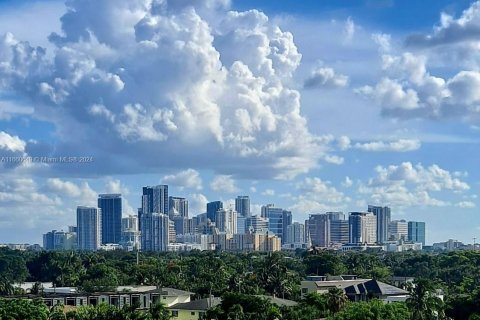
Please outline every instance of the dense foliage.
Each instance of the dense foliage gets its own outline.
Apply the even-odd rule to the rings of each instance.
[[[161,253],[140,253],[140,264],[136,263],[136,253],[122,252],[23,252],[0,249],[0,295],[11,295],[16,293],[11,284],[26,281],[53,282],[58,286],[74,286],[86,291],[107,290],[118,285],[141,284],[176,288],[195,292],[198,297],[205,297],[211,294],[224,297],[224,303],[213,311],[218,319],[231,318],[229,314],[243,314],[243,319],[249,319],[249,314],[258,313],[257,309],[267,310],[273,317],[279,313],[283,319],[302,319],[328,317],[332,319],[353,319],[351,313],[373,314],[372,319],[391,319],[390,314],[395,314],[398,319],[426,319],[448,317],[455,319],[474,319],[480,316],[480,252],[462,251],[436,254],[416,252],[398,253],[373,252],[367,253],[344,253],[328,251],[318,251],[287,253],[256,253],[236,254],[219,252]],[[300,280],[307,275],[321,275],[356,274],[362,277],[388,282],[392,275],[418,278],[420,284],[412,289],[412,298],[405,304],[383,306],[375,302],[363,303],[347,303],[342,296],[332,292],[324,297],[305,297],[310,301],[300,299]],[[298,307],[281,308],[259,298],[254,295],[272,295],[298,301]],[[445,295],[445,303],[433,296],[436,289],[442,289]],[[229,306],[228,301],[238,301]],[[238,295],[232,300],[230,295]],[[42,308],[32,302],[32,306]],[[249,299],[257,301],[252,304]]]

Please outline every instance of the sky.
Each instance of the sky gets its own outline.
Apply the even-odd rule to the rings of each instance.
[[[130,0],[12,1],[0,1],[0,243],[41,243],[42,233],[74,224],[77,205],[95,205],[98,193],[123,193],[124,215],[134,214],[140,203],[142,185],[169,184],[171,195],[188,197],[191,217],[204,212],[207,201],[222,200],[229,206],[238,195],[250,195],[253,214],[260,213],[260,206],[271,203],[292,211],[294,220],[302,222],[311,214],[332,211],[366,211],[368,204],[392,207],[392,218],[427,222],[427,244],[452,239],[469,243],[480,234],[479,199],[480,69],[480,2],[435,0],[347,0],[343,1],[245,0]]]

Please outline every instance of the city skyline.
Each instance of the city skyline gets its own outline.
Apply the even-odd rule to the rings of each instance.
[[[123,215],[136,214],[142,206],[143,186],[166,184],[169,191],[161,195],[164,209],[171,196],[187,199],[188,203],[175,202],[191,217],[203,212],[207,202],[222,201],[225,209],[234,208],[236,196],[250,195],[251,215],[260,214],[261,205],[272,204],[292,213],[293,220],[303,223],[311,213],[367,211],[368,205],[391,208],[392,220],[426,221],[427,244],[452,239],[467,242],[480,235],[478,149],[480,76],[475,48],[480,41],[460,34],[478,34],[475,17],[480,17],[480,2],[468,1],[427,0],[417,4],[409,1],[319,1],[227,0],[166,2],[155,8],[150,0],[136,1],[130,7],[121,1],[105,1],[102,7],[92,0],[57,1],[22,1],[4,0],[0,2],[0,186],[0,243],[41,243],[41,234],[75,224],[77,206],[97,206],[98,194],[122,194]],[[385,233],[389,212],[377,227]]]

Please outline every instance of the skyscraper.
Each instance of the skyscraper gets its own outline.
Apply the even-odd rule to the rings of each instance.
[[[169,199],[169,216],[171,220],[175,216],[188,217],[189,214],[188,209],[188,200],[184,198],[180,197],[174,197],[170,196]]]
[[[282,244],[286,243],[287,239],[288,231],[288,225],[289,227],[292,223],[292,213],[289,211],[285,210],[283,211],[282,224],[282,233],[281,238]]]
[[[389,223],[389,229],[390,239],[393,240],[407,240],[408,236],[408,223],[404,220],[394,220]]]
[[[207,219],[210,219],[211,222],[215,222],[215,218],[216,214],[217,211],[223,208],[223,203],[220,201],[215,201],[207,203]]]
[[[408,221],[408,240],[414,242],[421,242],[424,246],[425,244],[425,239],[426,241],[425,232],[425,222]]]
[[[311,214],[306,222],[306,228],[311,240],[313,246],[328,247],[330,244],[330,222],[329,215],[325,214]]]
[[[159,185],[151,187],[149,186],[143,187],[142,204],[142,214],[149,213],[157,213],[168,214],[169,208],[168,185]]]
[[[251,216],[250,207],[250,201],[249,196],[237,196],[237,198],[235,200],[235,211],[240,215],[244,217],[249,217]]]
[[[306,243],[305,231],[305,227],[304,225],[297,222],[294,222],[294,223],[288,226],[287,229],[287,233],[286,242],[284,243],[293,244],[302,244]]]
[[[286,226],[291,223],[291,213],[280,208],[273,207],[273,205],[268,205],[266,206],[262,206],[262,213],[264,217],[268,219],[268,229],[274,233],[277,237],[282,238],[282,244],[285,240],[286,232]],[[285,223],[283,222],[286,218]],[[284,228],[285,225],[285,230]]]
[[[121,241],[121,233],[122,205],[122,198],[120,194],[100,194],[98,198],[98,206],[101,210],[102,234],[102,244],[119,244]]]
[[[330,220],[330,243],[333,244],[348,244],[349,242],[349,224],[347,220]]]
[[[101,243],[101,208],[88,207],[78,206],[77,209],[77,249],[82,250],[95,251],[100,247]]]
[[[268,230],[268,219],[262,217],[257,215],[253,215],[253,216],[247,218],[246,221],[246,233],[250,232],[251,231],[255,232],[266,231]]]
[[[139,224],[138,217],[134,215],[127,216],[129,217],[122,218],[122,239],[120,244],[125,248],[123,249],[130,251],[134,250],[141,249],[141,244],[139,228]]]
[[[368,208],[368,212],[372,212],[376,217],[377,223],[377,242],[382,243],[386,242],[389,238],[389,224],[391,220],[391,209],[388,207],[375,206],[369,205]]]
[[[377,231],[376,222],[376,217],[373,213],[367,212],[351,212],[349,218],[349,233],[350,231],[349,239],[350,244],[375,244],[377,240],[376,237],[376,229]]]
[[[163,214],[159,213],[143,213],[141,219],[142,219],[141,246],[143,251],[167,251],[168,246],[169,242],[170,222],[168,215]]]
[[[220,232],[224,232],[228,234],[236,234],[237,232],[237,213],[235,210],[231,209],[221,209],[216,212],[215,220],[215,224],[218,229]]]

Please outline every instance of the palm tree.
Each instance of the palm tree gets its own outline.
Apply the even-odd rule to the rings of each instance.
[[[342,289],[336,288],[331,288],[328,290],[327,297],[327,304],[329,311],[333,314],[335,314],[339,312],[345,305],[347,301],[347,298]]]
[[[443,301],[438,297],[434,295],[435,288],[433,286],[430,282],[423,280],[418,280],[415,285],[411,285],[409,289],[410,293],[410,297],[406,301],[407,305],[410,310],[412,320],[431,320],[444,319],[444,308]]]
[[[9,280],[4,277],[0,277],[0,296],[3,295],[12,295],[15,293],[15,289]]]

